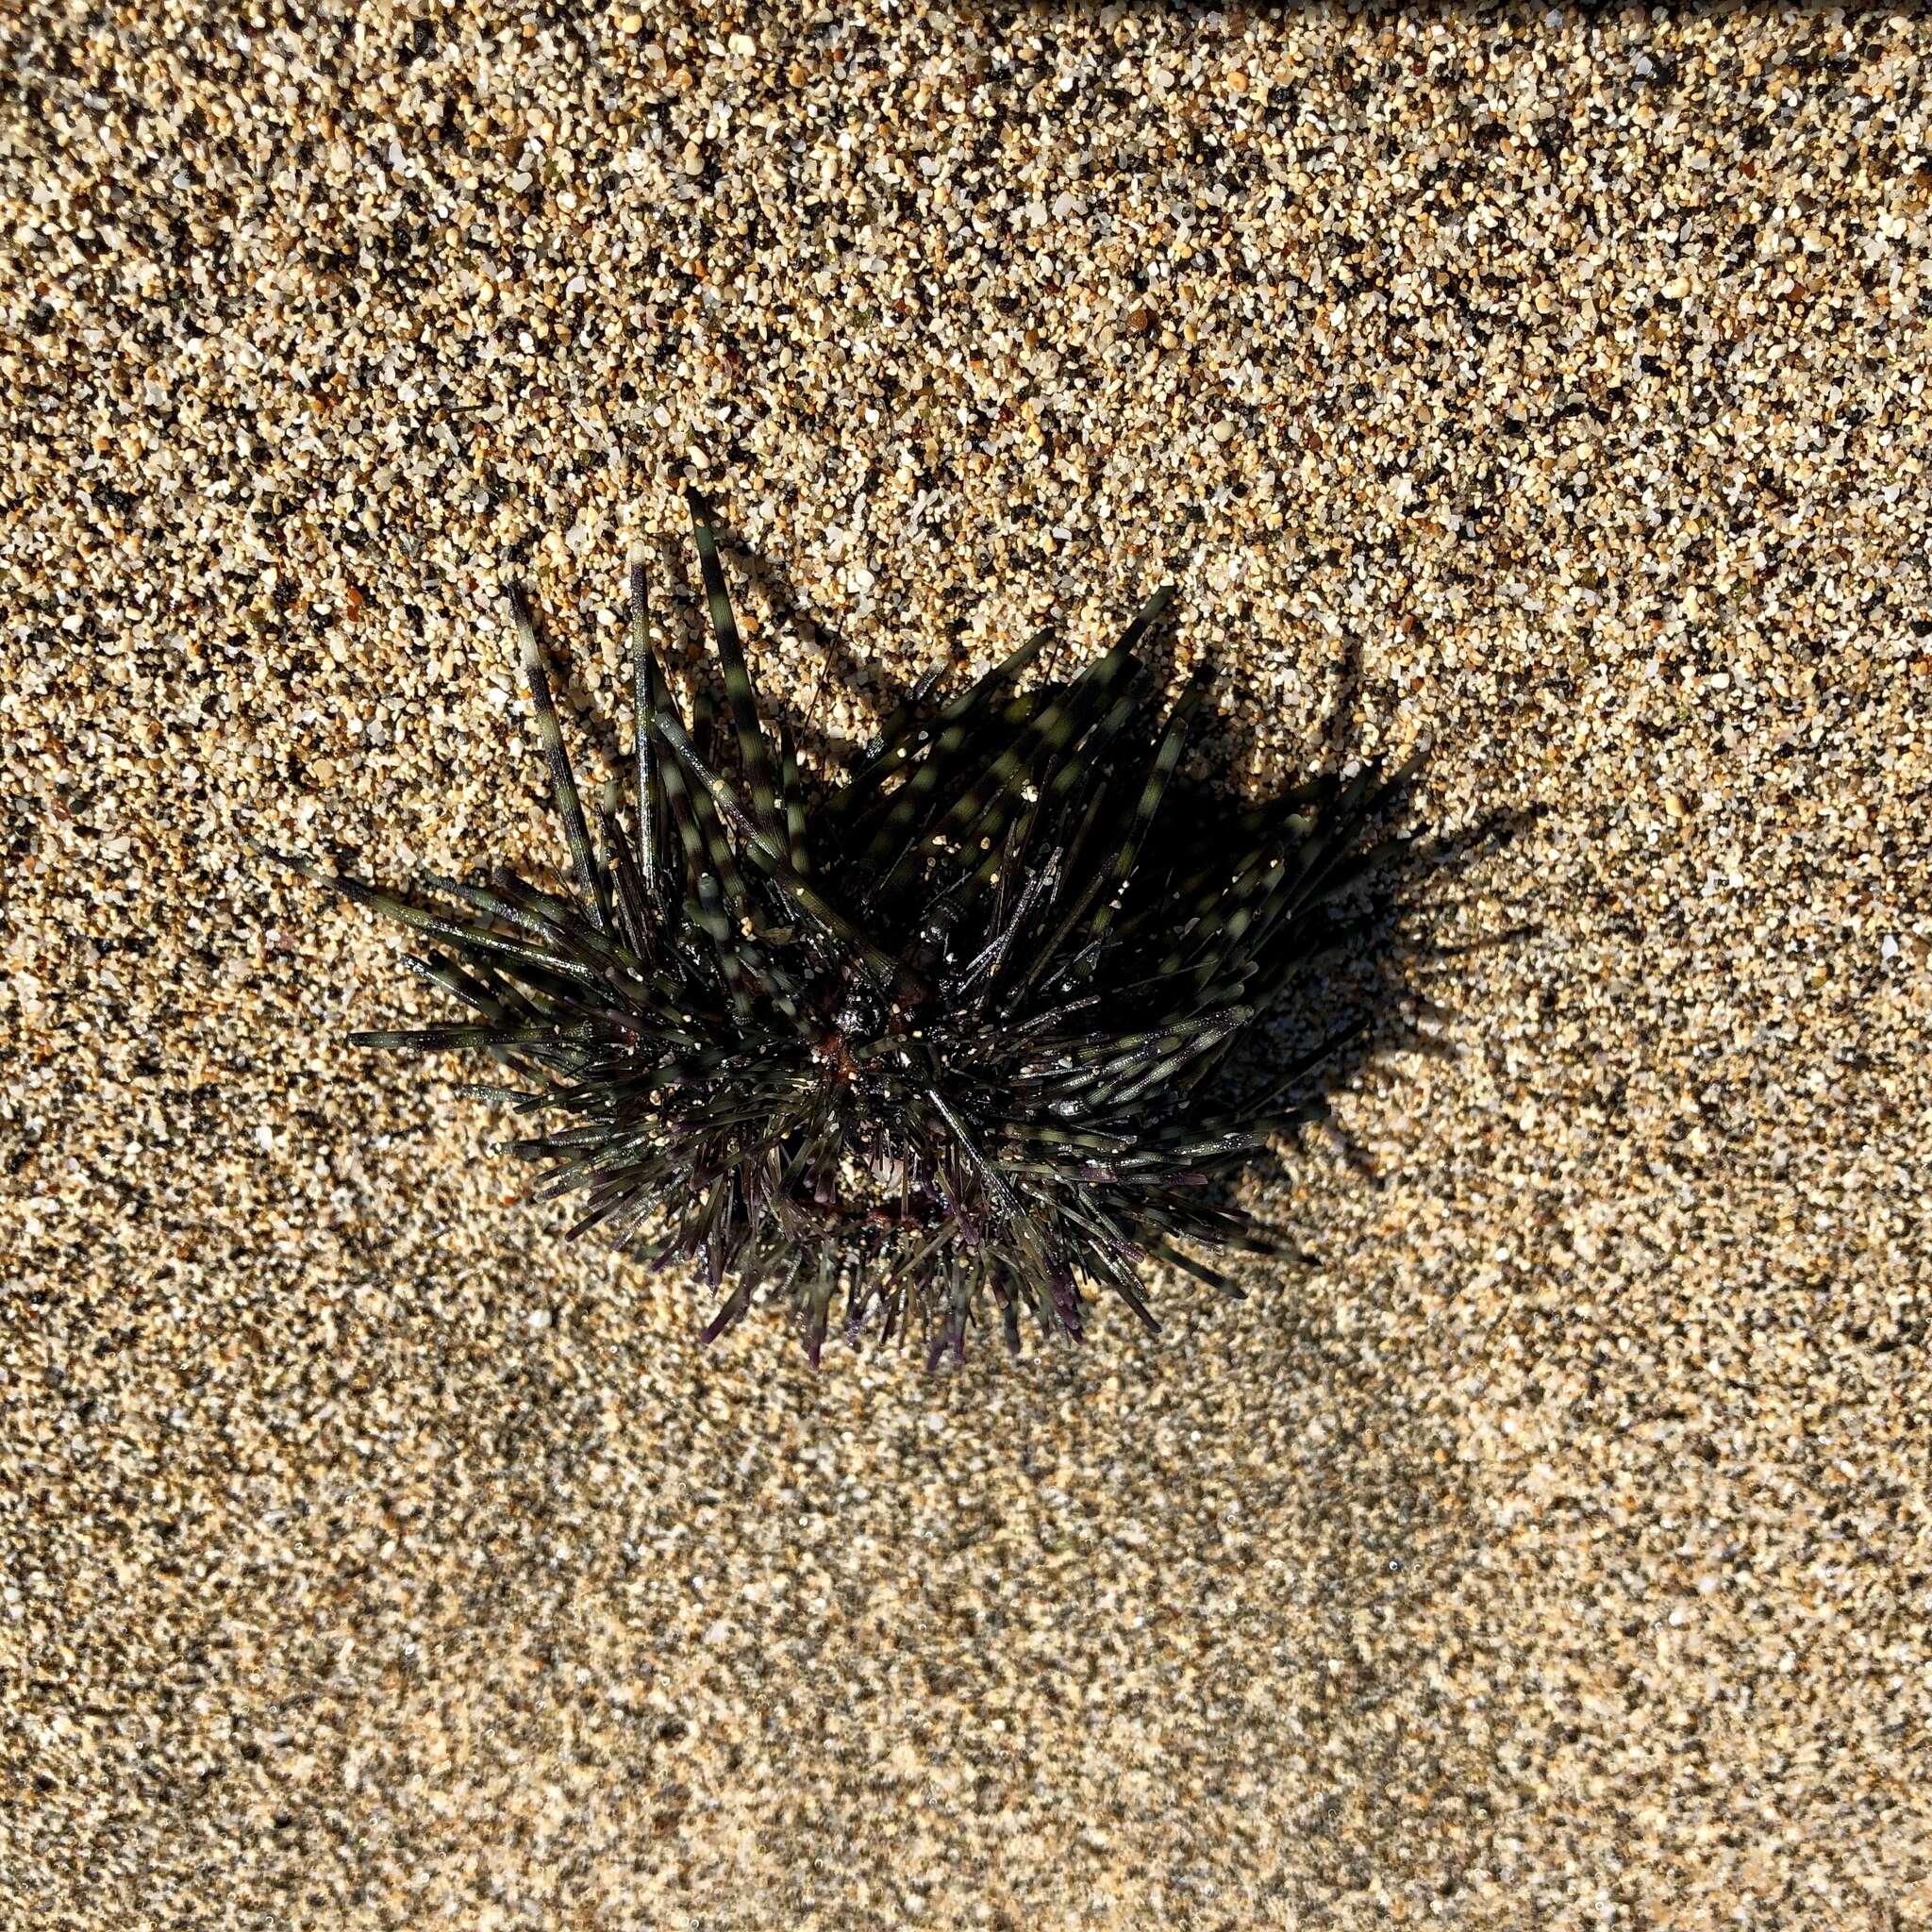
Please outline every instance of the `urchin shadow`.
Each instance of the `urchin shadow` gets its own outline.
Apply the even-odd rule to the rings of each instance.
[[[1274,1086],[1297,1068],[1303,1070],[1282,1095],[1286,1132],[1327,1131],[1351,1167],[1368,1182],[1377,1178],[1370,1155],[1334,1122],[1333,1097],[1357,1087],[1373,1064],[1397,1052],[1449,1056],[1455,1043],[1430,1029],[1447,1017],[1427,995],[1427,965],[1436,960],[1510,942],[1533,928],[1517,924],[1471,940],[1444,941],[1438,923],[1459,908],[1458,885],[1472,867],[1506,846],[1535,814],[1500,808],[1453,829],[1418,821],[1407,781],[1385,788],[1357,841],[1379,849],[1380,860],[1357,885],[1304,916],[1312,956],[1252,1031],[1238,1074],[1222,1074],[1203,1091],[1207,1110]],[[1163,820],[1191,827],[1187,848],[1208,853],[1235,836],[1241,815],[1292,800],[1350,771],[1370,692],[1358,640],[1350,637],[1329,667],[1329,694],[1310,766],[1255,796],[1236,792],[1227,774],[1256,766],[1260,736],[1236,715],[1197,733],[1172,785]],[[729,579],[751,585],[765,604],[776,633],[798,638],[808,653],[810,707],[787,707],[759,679],[757,642],[747,654],[766,724],[789,729],[808,773],[828,791],[860,748],[826,733],[818,721],[825,695],[841,687],[866,691],[882,717],[911,693],[847,643],[834,625],[811,608],[783,567],[758,552],[714,509],[714,525]],[[653,610],[668,672],[676,679],[711,693],[715,729],[724,716],[705,597],[681,539],[666,531],[646,541]],[[1174,625],[1163,620],[1137,646],[1153,689],[1174,691],[1178,681]],[[615,720],[586,712],[575,721],[614,760],[618,754]],[[1244,1174],[1264,1176],[1281,1165],[1280,1146],[1254,1157]],[[1241,1172],[1208,1190],[1217,1205],[1231,1206],[1244,1176]],[[1211,655],[1201,661],[1213,688],[1236,673]],[[567,664],[566,640],[551,631],[545,645],[561,669]],[[963,670],[934,691],[936,704],[953,695],[969,675]],[[1298,1231],[1276,1228],[1291,1253]],[[1044,687],[1063,691],[1068,680],[1053,677]]]
[[[790,728],[804,763],[829,787],[860,747],[823,729],[818,713],[825,698],[838,689],[866,691],[882,717],[908,696],[910,687],[894,687],[878,664],[851,647],[832,624],[815,611],[784,567],[746,542],[727,517],[713,505],[710,511],[722,557],[738,578],[761,597],[778,632],[795,637],[811,666],[812,705],[804,711],[780,706],[764,684],[758,684],[759,706],[769,718]],[[666,531],[647,541],[657,592],[652,610],[673,648],[667,668],[688,681],[721,694],[703,591],[691,567],[686,538]],[[1173,627],[1162,623],[1143,639],[1138,650],[1155,688],[1174,688],[1176,662]],[[941,700],[958,687],[946,681],[967,626],[959,618],[931,646],[930,667],[940,673]],[[758,683],[758,652],[748,649],[754,681]],[[972,675],[960,665],[955,674],[960,685]],[[1064,681],[1047,680],[1057,690]]]
[[[872,691],[882,715],[906,693],[889,688],[877,666],[854,650],[832,625],[813,611],[783,567],[743,542],[728,519],[712,511],[721,555],[731,571],[763,599],[778,633],[794,635],[812,672],[813,702],[805,709],[781,706],[758,677],[757,644],[747,651],[762,712],[791,731],[804,767],[828,785],[857,750],[824,729],[819,715],[824,699],[838,687]],[[667,671],[675,677],[722,697],[704,594],[687,558],[688,539],[663,531],[647,542],[655,591],[652,609],[667,644]]]

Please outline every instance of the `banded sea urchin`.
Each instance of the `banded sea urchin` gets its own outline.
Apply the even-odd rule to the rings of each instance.
[[[1198,673],[1168,713],[1137,655],[1172,595],[1157,591],[1114,647],[1066,683],[1019,688],[1045,632],[950,700],[930,673],[891,714],[839,786],[812,805],[790,732],[766,736],[726,591],[710,510],[688,495],[729,724],[708,731],[702,699],[687,724],[649,643],[642,558],[630,564],[637,795],[626,822],[616,785],[601,788],[594,840],[563,743],[538,636],[520,591],[511,603],[536,723],[570,852],[573,890],[556,894],[498,867],[482,885],[425,874],[408,898],[294,858],[280,862],[413,930],[430,949],[405,962],[475,1015],[466,1023],[351,1036],[364,1046],[487,1053],[534,1086],[472,1086],[540,1126],[510,1148],[542,1168],[534,1197],[584,1196],[572,1236],[600,1226],[626,1252],[697,1262],[722,1303],[704,1333],[714,1340],[763,1296],[791,1304],[814,1365],[839,1300],[849,1334],[920,1335],[932,1366],[995,1307],[1013,1350],[1024,1312],[1048,1335],[1082,1336],[1085,1285],[1112,1290],[1152,1328],[1137,1270],[1154,1257],[1231,1294],[1241,1291],[1193,1247],[1278,1252],[1281,1242],[1212,1194],[1289,1117],[1285,1099],[1320,1053],[1230,1093],[1228,1055],[1329,935],[1321,906],[1380,857],[1357,844],[1364,817],[1403,774],[1321,780],[1202,834],[1162,809],[1205,689]]]

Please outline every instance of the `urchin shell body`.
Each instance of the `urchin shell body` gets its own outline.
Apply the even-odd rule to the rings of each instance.
[[[512,1151],[541,1167],[538,1197],[581,1196],[574,1234],[599,1227],[628,1252],[696,1263],[721,1302],[705,1333],[711,1340],[763,1299],[790,1306],[815,1364],[837,1306],[850,1334],[918,1335],[934,1362],[996,1310],[1010,1347],[1027,1317],[1048,1336],[1081,1337],[1087,1290],[1111,1289],[1152,1326],[1138,1271],[1152,1257],[1238,1293],[1197,1248],[1274,1252],[1278,1243],[1212,1194],[1281,1122],[1295,1069],[1226,1094],[1226,1058],[1324,938],[1320,905],[1375,858],[1355,848],[1360,822],[1385,786],[1371,767],[1186,837],[1163,808],[1204,687],[1198,675],[1166,716],[1136,653],[1169,599],[1158,592],[1113,648],[1064,685],[1020,686],[1044,635],[943,702],[930,675],[891,715],[835,791],[811,801],[788,733],[774,750],[749,680],[707,506],[689,498],[726,702],[720,729],[681,712],[649,644],[642,560],[631,563],[636,782],[629,811],[607,786],[593,835],[563,745],[539,641],[521,594],[512,597],[522,658],[571,858],[572,891],[546,892],[500,867],[482,884],[426,875],[408,898],[292,859],[295,870],[412,928],[428,950],[407,963],[469,1009],[462,1023],[353,1036],[372,1047],[485,1053],[535,1084],[480,1087],[533,1124]]]

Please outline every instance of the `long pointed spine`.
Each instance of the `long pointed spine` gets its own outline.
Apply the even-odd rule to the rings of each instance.
[[[691,488],[687,496],[727,705],[733,723],[740,764],[750,791],[753,815],[763,829],[775,837],[779,832],[771,759],[717,549],[712,511],[701,494]]]
[[[633,693],[634,746],[637,790],[636,813],[639,866],[646,896],[656,901],[659,891],[659,850],[661,806],[657,773],[658,748],[652,721],[667,698],[650,641],[645,552],[642,543],[633,544],[628,560],[628,593]]]
[[[595,859],[579,794],[562,738],[541,646],[522,586],[511,585],[509,598],[541,750],[550,773],[556,802],[563,822],[578,891],[589,912],[601,930],[609,927],[609,910],[606,890]]]

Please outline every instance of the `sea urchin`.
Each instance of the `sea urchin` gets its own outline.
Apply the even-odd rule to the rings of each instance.
[[[1205,687],[1198,674],[1167,715],[1137,654],[1171,597],[1158,591],[1110,650],[1066,683],[1019,687],[1045,634],[950,699],[929,674],[890,715],[837,789],[812,802],[789,730],[773,745],[760,718],[724,584],[709,509],[689,497],[729,722],[714,728],[702,693],[686,722],[648,641],[643,563],[630,564],[637,795],[625,819],[617,785],[603,786],[589,820],[563,745],[539,640],[520,591],[511,605],[540,738],[571,855],[572,890],[553,893],[500,867],[482,884],[426,874],[408,898],[292,858],[296,872],[409,927],[427,950],[406,962],[475,1015],[458,1024],[352,1036],[363,1046],[483,1052],[532,1085],[475,1087],[531,1124],[511,1151],[541,1167],[536,1197],[582,1196],[573,1235],[601,1226],[625,1252],[697,1263],[721,1302],[704,1335],[713,1340],[762,1298],[790,1305],[815,1365],[837,1301],[849,1334],[918,1335],[933,1365],[995,1307],[1013,1349],[1024,1314],[1049,1335],[1082,1336],[1086,1288],[1111,1289],[1151,1327],[1138,1270],[1152,1257],[1238,1295],[1195,1247],[1276,1252],[1280,1243],[1215,1194],[1278,1125],[1301,1065],[1237,1078],[1229,1055],[1329,934],[1321,906],[1376,859],[1357,836],[1387,780],[1372,766],[1204,827],[1165,803]]]

